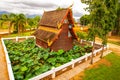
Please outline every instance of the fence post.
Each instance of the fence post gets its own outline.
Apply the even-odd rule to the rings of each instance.
[[[26,41],[28,38],[28,36],[26,36]]]
[[[52,77],[53,78],[55,78],[55,69],[54,71],[55,67],[52,67],[53,72]]]
[[[18,42],[18,36],[16,36],[16,42]]]
[[[93,46],[93,41],[91,41],[91,46]]]
[[[34,35],[34,40],[36,38]]]
[[[106,49],[109,49],[109,45],[107,43]]]
[[[74,68],[74,59],[72,59],[72,68]]]
[[[86,58],[85,59],[86,62],[88,60],[87,53],[85,53]]]
[[[80,42],[82,45],[83,40],[81,38]]]

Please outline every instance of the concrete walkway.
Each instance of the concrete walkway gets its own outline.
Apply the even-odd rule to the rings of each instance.
[[[9,80],[7,69],[7,66],[5,56],[2,45],[1,40],[0,38],[0,80]]]
[[[109,47],[110,45],[110,50],[111,50],[117,54],[120,55],[120,46],[114,44],[108,43]]]

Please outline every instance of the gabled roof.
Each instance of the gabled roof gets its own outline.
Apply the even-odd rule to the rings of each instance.
[[[72,13],[71,9],[68,8],[68,9],[57,10],[51,11],[46,12],[46,10],[44,13],[41,20],[40,19],[39,26],[47,26],[57,28],[59,23],[61,23],[61,25],[66,17],[71,17],[69,18],[68,18],[73,25],[73,21],[74,22],[72,17]],[[69,16],[68,14],[69,12]]]
[[[57,29],[55,31],[55,29],[43,27],[41,26],[40,28],[36,30],[34,34],[36,37],[37,38],[47,43],[54,40],[56,37],[57,39],[57,34],[61,31]]]

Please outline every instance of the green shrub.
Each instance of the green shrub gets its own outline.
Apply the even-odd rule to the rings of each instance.
[[[77,36],[81,39],[87,39],[88,34],[85,32],[76,32]]]

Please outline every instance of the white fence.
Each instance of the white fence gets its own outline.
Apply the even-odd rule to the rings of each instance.
[[[15,39],[17,41],[20,39],[25,38],[23,39],[34,38],[36,37],[32,36],[26,36],[24,37],[19,37],[7,38],[1,38],[2,43],[4,50],[6,58],[7,66],[9,78],[11,80],[15,80],[12,69],[11,62],[9,58],[9,57],[6,46],[5,45],[4,40],[11,40]]]
[[[86,60],[87,62],[88,57],[91,57],[92,55],[92,53],[86,53],[85,55],[76,59],[73,59],[69,62],[61,66],[54,68],[53,68],[50,70],[44,73],[34,77],[28,80],[37,80],[41,79],[50,75],[53,77],[51,78],[55,78],[56,74],[56,72],[61,71],[62,70],[63,72],[65,68],[66,70],[68,66],[72,66],[70,67],[74,68],[75,64],[78,63],[82,62],[82,60]],[[21,37],[7,38],[2,38],[1,41],[2,39],[2,44],[4,48],[4,50],[6,57],[7,64],[9,77],[10,80],[15,80],[12,69],[11,65],[11,61],[10,61],[6,47],[4,43],[4,40],[8,40],[15,39],[17,41],[19,41],[19,39],[24,38],[26,39],[31,38],[36,38],[33,36],[24,36],[26,37]],[[102,49],[101,47],[100,49],[96,50],[95,49],[93,53],[94,55],[95,57],[96,55],[96,54],[100,52]],[[104,48],[105,49],[107,49],[106,45]],[[92,41],[91,44],[92,46]],[[98,44],[100,45],[99,42]]]
[[[30,79],[28,80],[37,80],[41,79],[50,75],[52,75],[52,78],[55,78],[56,74],[56,72],[60,71],[61,69],[63,71],[65,69],[69,66],[72,66],[70,67],[74,68],[74,64],[82,62],[82,60],[86,60],[87,61],[89,56],[90,58],[92,55],[92,53],[86,53],[85,55],[76,59],[73,59],[69,62],[63,65],[56,68],[54,68],[44,73]],[[96,55],[96,54],[102,50],[102,48],[101,48],[97,50],[95,50],[93,54],[94,54],[95,57]],[[105,46],[104,49],[107,49]]]

